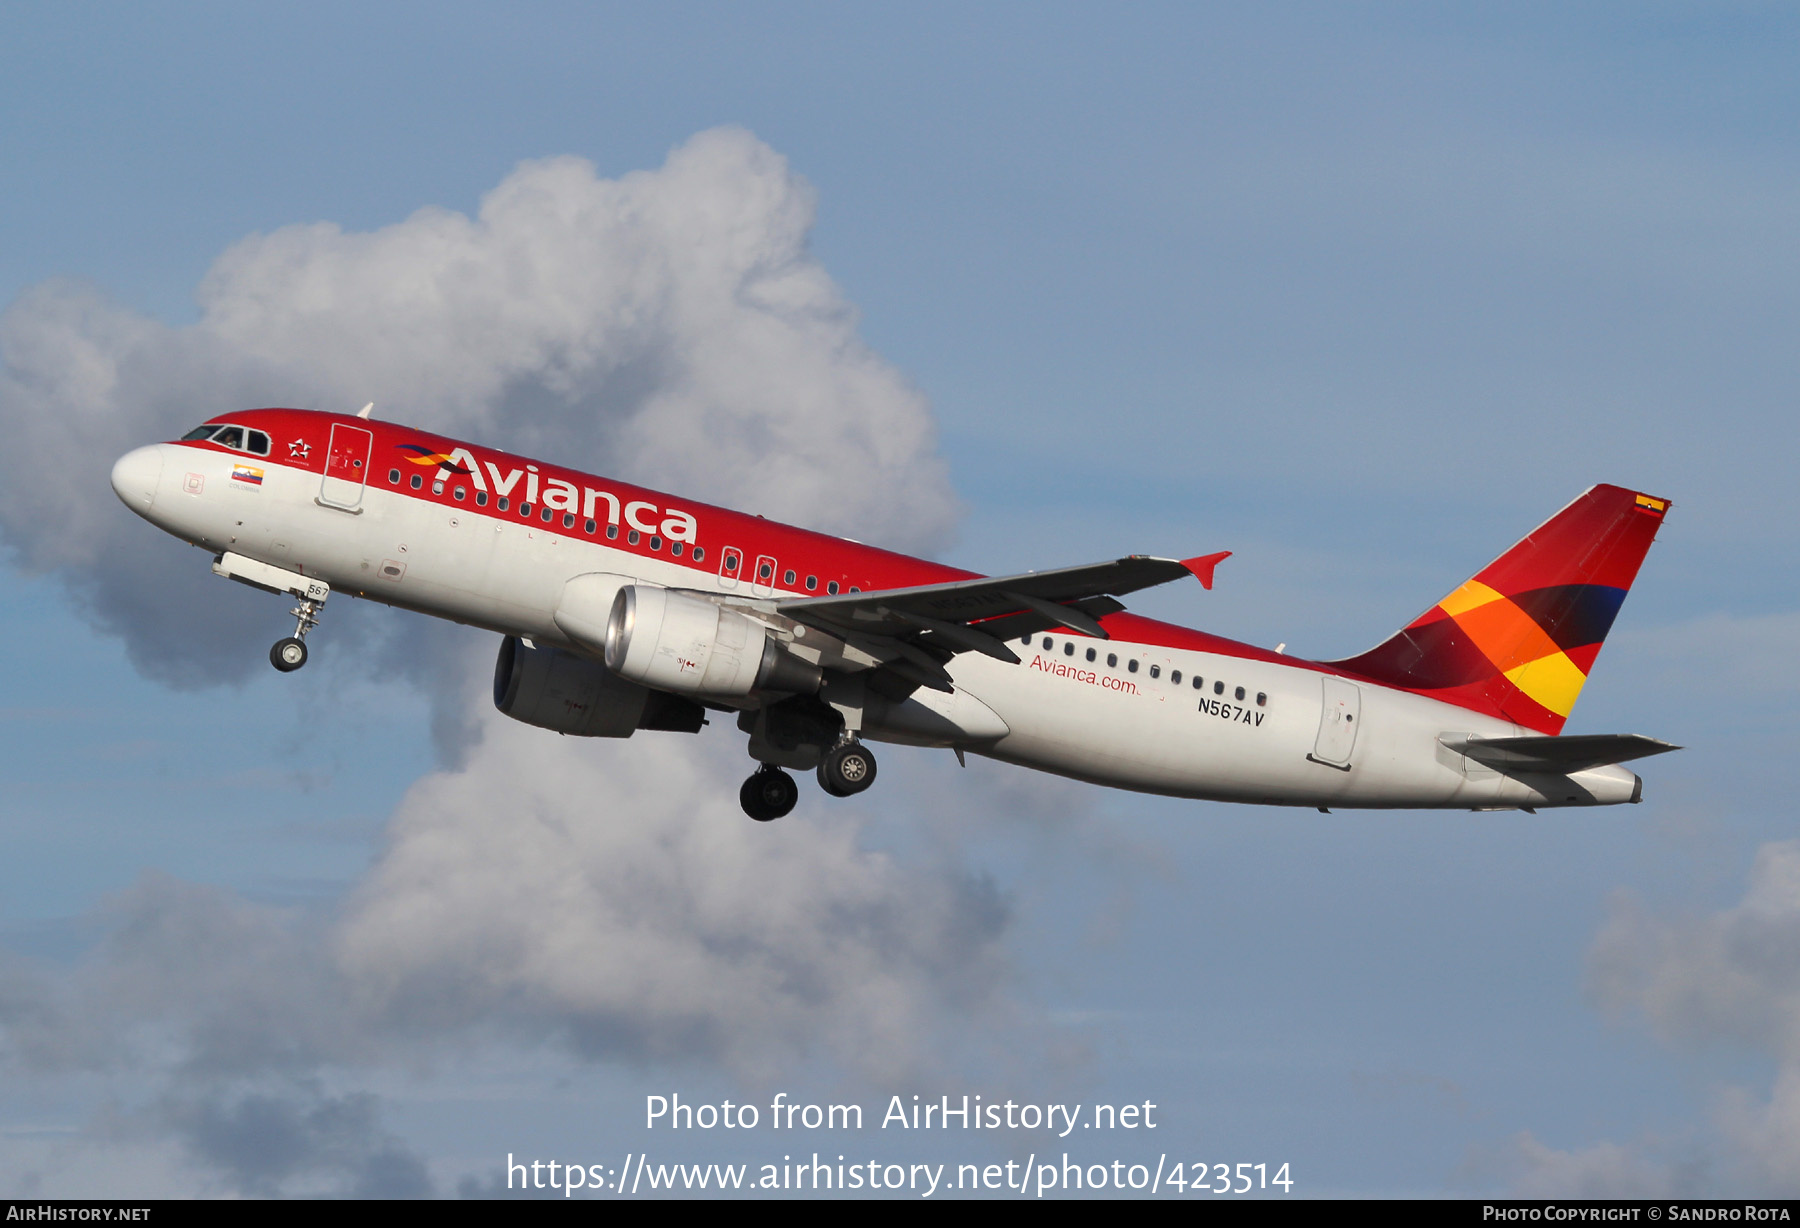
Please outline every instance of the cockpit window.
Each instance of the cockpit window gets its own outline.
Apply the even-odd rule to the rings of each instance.
[[[251,430],[235,425],[207,424],[195,428],[182,437],[182,441],[197,441],[210,440],[223,446],[263,456],[269,455],[271,451],[271,438],[263,431]]]

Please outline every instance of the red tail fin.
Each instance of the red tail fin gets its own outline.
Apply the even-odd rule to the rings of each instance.
[[[1545,734],[1559,734],[1669,506],[1668,501],[1609,485],[1597,485],[1586,492],[1392,638],[1364,654],[1334,664],[1351,674],[1506,719]]]

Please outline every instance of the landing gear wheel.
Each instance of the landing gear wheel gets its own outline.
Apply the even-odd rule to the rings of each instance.
[[[766,822],[780,818],[791,812],[797,803],[799,791],[791,776],[781,769],[766,765],[747,779],[740,790],[740,804],[747,815],[755,821]]]
[[[295,637],[289,637],[276,642],[270,650],[270,661],[277,670],[285,673],[297,670],[305,664],[308,658],[308,651],[303,640]]]
[[[817,770],[819,783],[826,792],[836,797],[848,797],[864,791],[874,782],[876,775],[876,761],[871,752],[862,743],[853,741],[841,744],[825,755]]]

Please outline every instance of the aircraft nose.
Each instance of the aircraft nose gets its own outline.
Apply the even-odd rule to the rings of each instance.
[[[119,458],[111,471],[111,484],[118,497],[134,511],[144,514],[153,503],[161,477],[163,462],[162,450],[157,445],[151,445],[135,449]]]

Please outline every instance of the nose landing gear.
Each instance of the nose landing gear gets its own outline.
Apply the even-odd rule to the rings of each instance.
[[[270,663],[281,672],[291,672],[302,667],[309,657],[304,638],[319,623],[319,613],[330,594],[330,586],[320,580],[227,551],[214,558],[212,569],[215,574],[268,592],[290,594],[300,602],[291,612],[298,620],[294,634],[277,642],[270,650]]]
[[[306,597],[301,597],[298,604],[291,612],[298,620],[294,635],[275,642],[270,651],[271,664],[278,670],[285,673],[297,670],[307,663],[308,653],[304,638],[319,622],[318,614],[323,602]]]

